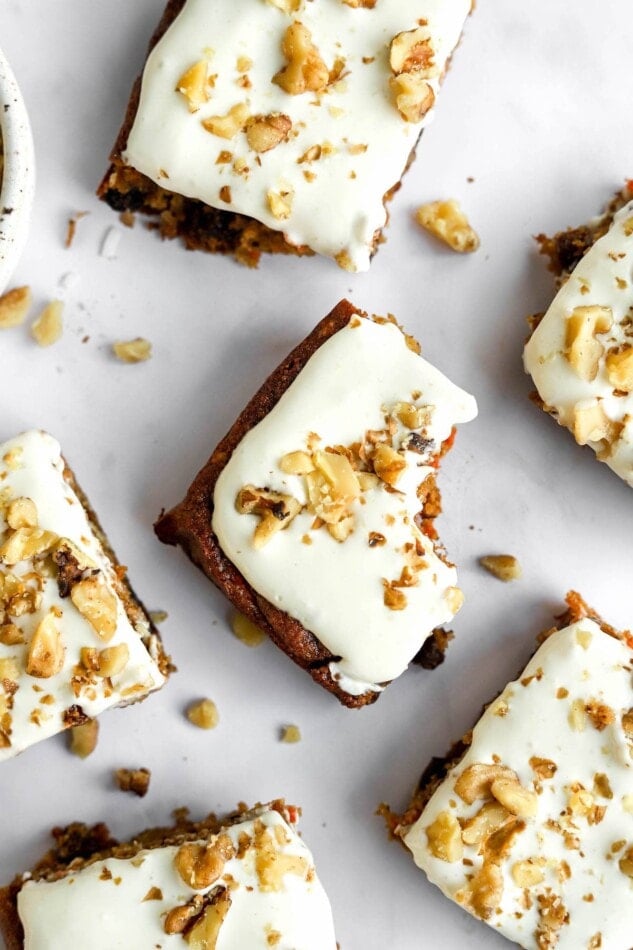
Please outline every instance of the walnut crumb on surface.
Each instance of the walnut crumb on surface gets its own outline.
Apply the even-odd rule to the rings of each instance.
[[[120,341],[113,343],[112,348],[117,359],[124,363],[133,364],[146,361],[150,359],[152,354],[152,347],[150,342],[143,338],[139,337],[129,341]]]
[[[136,769],[118,768],[115,773],[115,780],[118,787],[121,791],[131,792],[139,797],[143,797],[148,793],[151,776],[150,770],[143,768]]]
[[[462,253],[471,253],[477,250],[481,244],[479,238],[456,200],[449,200],[432,202],[421,206],[415,211],[415,220],[423,228],[457,252]]]
[[[32,301],[32,294],[29,286],[21,286],[12,289],[0,296],[0,329],[6,329],[21,325],[24,321]]]
[[[219,722],[219,713],[216,705],[211,699],[205,698],[194,703],[189,706],[186,713],[188,720],[194,725],[201,729],[210,730],[216,728]]]
[[[280,739],[283,743],[292,744],[300,742],[302,737],[299,727],[293,724],[289,724],[282,727],[281,732]]]
[[[74,240],[78,222],[90,212],[85,211],[75,212],[68,220],[66,236],[64,245],[66,248],[70,248]]]
[[[33,323],[31,327],[31,334],[39,346],[45,347],[49,346],[57,342],[61,338],[63,331],[62,312],[63,314],[63,304],[59,300],[54,300],[45,307]]]
[[[71,753],[83,759],[92,754],[96,747],[98,738],[99,724],[96,719],[91,719],[84,723],[73,727],[69,731],[69,746]]]
[[[231,628],[233,633],[242,643],[251,648],[259,646],[266,638],[266,634],[253,624],[250,620],[240,613],[236,613],[231,619]]]
[[[482,556],[479,560],[479,564],[495,577],[503,582],[507,582],[518,579],[522,576],[522,570],[518,561],[515,556],[504,554]]]

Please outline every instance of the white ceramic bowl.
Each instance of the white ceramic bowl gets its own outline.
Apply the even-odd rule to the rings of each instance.
[[[0,130],[2,134],[4,157],[4,170],[0,187],[0,294],[4,291],[12,275],[27,238],[35,184],[35,168],[33,142],[26,107],[12,71],[4,55],[0,49]]]

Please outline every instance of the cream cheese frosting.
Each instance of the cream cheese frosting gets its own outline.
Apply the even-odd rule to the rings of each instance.
[[[423,83],[430,100],[434,101],[448,60],[458,42],[472,0],[379,0],[373,8],[343,0],[190,0],[151,53],[145,66],[139,106],[122,159],[164,188],[221,209],[242,213],[283,234],[291,245],[305,245],[336,260],[348,270],[367,270],[377,234],[386,222],[385,195],[398,183],[422,129],[434,117],[432,106],[419,121],[406,121],[398,110],[392,81],[397,69],[406,82]],[[288,65],[281,48],[287,29],[295,22],[305,27],[330,77],[324,90],[292,94],[271,80]],[[283,115],[285,139],[261,153],[250,147],[246,116]],[[400,56],[390,65],[390,44],[396,35],[416,30],[429,57],[415,63]],[[176,92],[192,68],[206,63],[207,87],[193,99]],[[226,116],[237,106],[244,108],[234,116],[239,128],[230,139],[206,130],[202,122]]]
[[[355,316],[316,351],[270,413],[242,439],[218,479],[214,495],[213,528],[222,549],[254,589],[313,633],[335,658],[329,669],[343,691],[357,696],[400,675],[433,629],[452,618],[462,602],[455,569],[414,521],[421,506],[417,488],[436,473],[437,456],[456,423],[468,421],[476,415],[476,401],[409,348],[402,332],[393,324]],[[349,453],[360,469],[371,439],[384,440],[384,451],[400,470],[392,484],[370,473],[347,471],[365,485],[344,507],[342,540],[336,540],[338,525],[323,524],[330,511],[314,505],[310,477],[283,471],[285,457],[311,452],[317,469],[328,461],[327,447]],[[239,498],[244,486],[258,486],[288,499],[298,513],[261,548],[254,543],[259,520],[255,513],[239,513]],[[397,415],[405,405],[413,415],[405,425]]]
[[[525,347],[524,358],[525,369],[532,377],[545,408],[560,424],[570,429],[579,443],[589,445],[616,474],[633,487],[633,200],[617,212],[607,233],[595,242],[579,262],[560,290]]]
[[[117,585],[113,567],[93,529],[81,501],[64,476],[65,467],[58,442],[42,431],[30,431],[0,445],[0,761],[88,717],[93,717],[110,707],[129,703],[160,687],[165,682],[156,662],[158,647],[147,620],[131,621],[116,591]],[[60,551],[82,561],[83,575],[89,579],[81,590],[95,591],[106,612],[107,629],[102,627],[101,635],[75,604],[77,594],[61,597],[59,580],[60,570],[55,560]],[[92,674],[83,666],[87,656],[91,659]],[[93,671],[104,663],[101,676]],[[81,570],[72,582],[79,582]]]
[[[633,917],[630,906],[633,871],[633,766],[632,651],[628,643],[606,634],[594,621],[584,619],[550,635],[531,660],[520,679],[509,684],[485,712],[473,731],[472,744],[430,799],[418,821],[402,834],[417,864],[444,893],[521,947],[537,950],[552,946],[560,950],[626,950],[631,944]],[[498,781],[483,768],[507,770]]]
[[[316,874],[312,853],[276,810],[263,810],[257,815],[226,828],[210,842],[197,842],[203,847],[222,838],[223,855],[232,854],[211,886],[194,888],[185,882],[179,870],[178,845],[140,851],[133,859],[103,859],[53,882],[26,880],[18,895],[18,912],[25,931],[24,950],[68,950],[69,946],[89,950],[141,950],[147,948],[189,947],[228,950],[337,950],[328,898]],[[191,931],[191,924],[206,913],[199,910],[191,917],[187,943],[183,933],[165,934],[175,909],[213,893],[220,923],[213,941],[213,921],[200,920],[199,928],[209,927],[206,943]]]

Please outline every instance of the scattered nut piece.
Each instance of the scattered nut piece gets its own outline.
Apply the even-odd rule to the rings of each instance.
[[[439,75],[439,70],[434,61],[435,52],[431,42],[431,34],[427,26],[421,26],[411,30],[402,32],[396,35],[391,42],[389,60],[392,71],[396,76],[402,73],[416,73],[427,79]]]
[[[0,562],[10,565],[14,565],[22,561],[44,553],[50,550],[58,539],[54,533],[35,527],[20,527],[7,537],[0,547]]]
[[[274,76],[272,81],[290,95],[298,95],[308,91],[318,92],[323,90],[327,87],[329,80],[329,71],[313,43],[310,31],[298,21],[294,21],[287,29],[282,40],[282,51],[289,64]]]
[[[421,75],[414,73],[404,73],[390,78],[390,87],[394,96],[396,107],[404,120],[413,123],[421,122],[424,117],[433,107],[435,100],[435,94],[432,87]]]
[[[415,213],[415,219],[419,225],[445,243],[455,251],[461,253],[470,253],[476,251],[480,245],[479,237],[469,223],[468,219],[461,209],[457,201],[451,199],[444,201],[436,201],[420,206]]]
[[[461,859],[463,855],[463,845],[460,825],[454,815],[447,811],[441,811],[433,822],[425,828],[429,849],[433,856],[446,862],[452,863]]]
[[[618,863],[620,870],[626,875],[631,878],[633,878],[633,846],[630,846]]]
[[[184,937],[185,941],[192,950],[212,950],[216,948],[221,928],[231,905],[231,897],[228,889],[224,888],[218,896],[211,903],[207,905],[202,914],[191,929],[185,932]]]
[[[124,670],[129,660],[129,648],[124,642],[115,646],[106,648],[98,652],[96,665],[94,672],[99,676],[104,678],[116,676]]]
[[[249,120],[246,127],[246,135],[248,143],[253,150],[259,153],[267,152],[287,140],[292,127],[292,122],[288,115],[280,113],[271,113],[267,115],[256,115]]]
[[[511,872],[513,880],[518,887],[525,888],[530,888],[542,882],[545,878],[545,873],[533,858],[516,862],[512,867]]]
[[[91,755],[96,747],[98,738],[99,724],[96,719],[91,719],[84,723],[73,727],[68,731],[69,737],[69,746],[71,753],[83,759]]]
[[[492,555],[484,556],[479,559],[479,563],[491,574],[503,582],[508,582],[522,577],[522,570],[518,561],[513,555],[501,555]]]
[[[268,3],[274,6],[283,12],[289,14],[296,12],[299,10],[302,0],[267,0]]]
[[[297,743],[301,741],[301,733],[299,728],[297,725],[289,724],[282,727],[280,738],[282,742],[289,744]]]
[[[99,575],[92,575],[79,581],[73,586],[70,594],[73,604],[82,615],[90,624],[99,637],[106,642],[114,635],[117,625],[117,602],[116,598]]]
[[[633,346],[627,344],[622,349],[617,352],[611,352],[607,354],[605,361],[606,370],[609,381],[614,388],[627,393],[633,391]]]
[[[67,230],[65,242],[65,246],[67,249],[71,247],[75,237],[77,225],[79,221],[88,214],[87,210],[86,211],[78,212],[69,218],[67,224]]]
[[[348,458],[344,455],[317,450],[313,454],[314,467],[325,477],[330,487],[332,498],[337,500],[351,501],[360,496],[361,490],[355,473]]]
[[[393,448],[385,443],[381,442],[375,448],[373,458],[373,464],[374,470],[380,479],[394,488],[407,466],[406,460]]]
[[[385,606],[392,610],[398,611],[403,610],[406,608],[408,602],[406,596],[403,591],[394,587],[391,582],[383,581],[384,588],[383,601]]]
[[[202,120],[202,124],[205,130],[221,138],[230,139],[234,138],[238,133],[244,129],[249,118],[250,113],[248,107],[245,103],[238,103],[232,107],[224,116],[216,115]]]
[[[27,497],[20,497],[11,501],[8,506],[6,512],[6,521],[9,527],[13,529],[24,528],[33,528],[37,527],[38,521],[38,515],[37,508],[33,500]]]
[[[593,381],[597,376],[600,359],[604,352],[604,347],[595,338],[595,334],[607,332],[612,325],[613,317],[611,307],[595,306],[577,306],[566,320],[566,332],[564,356],[582,379],[586,381]]]
[[[258,488],[252,485],[247,485],[238,492],[236,500],[236,507],[239,513],[259,515],[261,520],[255,529],[253,537],[253,546],[258,549],[267,544],[278,531],[286,528],[301,510],[301,504],[291,496]]]
[[[133,364],[145,361],[151,358],[152,352],[152,344],[145,338],[138,337],[129,341],[118,341],[112,344],[112,348],[115,356],[124,363]]]
[[[493,780],[490,788],[492,796],[512,814],[522,818],[535,817],[538,807],[538,797],[534,791],[524,788],[517,779],[501,776]]]
[[[201,60],[193,65],[181,76],[176,85],[176,91],[182,94],[187,101],[190,113],[196,112],[209,98],[207,79],[208,71],[208,64],[205,60]]]
[[[64,660],[65,650],[60,632],[56,625],[54,613],[50,612],[39,623],[32,637],[29,647],[26,662],[26,671],[28,675],[39,678],[50,678],[61,671]]]
[[[343,0],[343,3],[353,8],[361,8],[372,9],[375,7],[377,0]]]
[[[573,427],[573,435],[579,445],[585,445],[591,442],[596,443],[604,440],[609,444],[615,441],[618,437],[622,427],[622,423],[616,423],[605,414],[601,401],[597,401],[589,405],[581,405],[574,408]]]
[[[24,322],[32,301],[31,291],[29,286],[22,286],[9,290],[0,297],[0,329],[5,329],[14,327],[20,325]]]
[[[285,474],[305,475],[313,471],[315,467],[310,455],[306,452],[300,451],[296,451],[285,454],[280,460],[279,467]]]
[[[185,884],[195,890],[199,890],[207,888],[214,884],[222,874],[225,863],[234,856],[235,850],[230,838],[225,834],[221,834],[207,844],[188,843],[181,846],[175,856],[174,860],[175,868]]]
[[[216,705],[211,699],[204,699],[194,703],[188,707],[186,715],[189,721],[194,725],[201,729],[210,730],[215,728],[219,722],[219,713]]]
[[[461,833],[462,841],[468,845],[478,845],[510,820],[512,814],[498,801],[486,802],[474,816],[461,822]]]
[[[457,902],[483,920],[488,920],[500,904],[503,894],[503,875],[501,870],[496,864],[488,862],[482,865],[465,887],[456,892],[455,897]]]
[[[513,778],[518,784],[518,778],[512,770],[505,766],[494,764],[476,763],[469,766],[460,774],[455,782],[455,793],[467,804],[472,804],[478,800],[491,797],[491,787],[493,780],[503,777]]]
[[[145,768],[136,769],[118,768],[115,773],[116,784],[121,791],[131,792],[140,797],[144,797],[148,792],[151,776],[151,771]]]
[[[39,316],[33,323],[31,327],[31,334],[35,340],[40,346],[45,347],[52,345],[58,341],[61,337],[63,332],[63,324],[62,320],[63,304],[59,300],[54,300],[43,309]]]
[[[294,193],[291,188],[278,190],[270,189],[267,193],[267,201],[269,209],[274,217],[278,220],[286,220],[290,217]]]
[[[246,617],[239,613],[235,613],[231,620],[231,627],[234,634],[242,643],[249,647],[258,647],[266,638],[266,634],[257,627]]]

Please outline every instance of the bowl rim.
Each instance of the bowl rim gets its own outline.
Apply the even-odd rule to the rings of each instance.
[[[27,239],[35,185],[35,165],[33,139],[26,106],[14,74],[3,52],[0,47],[0,132],[2,136],[4,159],[4,166],[0,188],[0,294],[4,291],[14,271]]]

